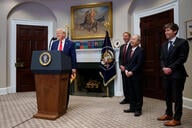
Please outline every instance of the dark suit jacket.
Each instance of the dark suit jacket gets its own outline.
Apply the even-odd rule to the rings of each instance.
[[[130,59],[130,54],[131,50],[130,50],[128,55],[127,58],[126,66],[126,70],[131,71],[133,72],[133,76],[129,77],[133,79],[134,79],[138,80],[136,79],[141,79],[143,71],[144,57],[144,52],[143,48],[139,47],[137,47],[134,52],[131,58]]]
[[[166,67],[168,67],[172,69],[172,74],[169,75],[169,77],[174,78],[186,78],[184,77],[188,76],[184,66],[184,64],[186,61],[188,56],[189,50],[189,46],[188,41],[184,40],[186,39],[176,38],[173,49],[168,54],[168,42],[167,42],[162,45],[161,52],[160,61],[161,59],[161,68]],[[165,76],[166,78],[166,75]]]
[[[124,50],[124,46],[127,44],[123,44],[122,46],[121,44],[119,55],[119,67],[121,65],[125,66],[125,63],[123,61],[123,56],[124,52],[123,54]],[[127,49],[126,56],[126,58],[128,54],[130,49],[131,49],[130,43]]]
[[[67,55],[71,57],[72,67],[72,69],[76,69],[77,67],[76,52],[75,48],[75,44],[70,41],[71,40],[65,39],[65,44],[64,45],[63,52]],[[57,50],[58,49],[59,41],[60,40],[55,40],[57,41],[54,41],[51,47],[51,50]]]

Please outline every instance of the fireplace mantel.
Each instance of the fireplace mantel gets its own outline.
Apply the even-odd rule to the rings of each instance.
[[[91,62],[89,63],[94,62],[100,62],[101,56],[101,49],[76,49],[77,61],[77,63],[81,63],[83,62],[87,63]],[[114,81],[114,95],[117,96],[122,96],[123,94],[122,84],[121,73],[119,69],[118,59],[119,57],[119,48],[117,48],[116,50],[115,48],[116,63],[117,65],[116,66],[117,76]]]
[[[77,58],[77,62],[100,62],[101,56],[101,49],[78,49],[76,50]]]

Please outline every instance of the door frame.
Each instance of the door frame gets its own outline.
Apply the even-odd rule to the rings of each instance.
[[[8,32],[9,34],[8,39],[8,43],[7,48],[9,49],[8,52],[8,85],[9,85],[7,89],[8,93],[16,93],[16,70],[15,66],[16,58],[16,34],[17,36],[16,29],[18,24],[21,25],[25,25],[42,26],[47,26],[48,28],[48,43],[47,47],[49,44],[49,40],[52,38],[53,34],[53,22],[40,21],[34,20],[24,20],[15,19],[8,21]]]
[[[178,24],[179,24],[179,13],[178,0],[174,0],[174,1],[167,4],[161,5],[161,6],[148,9],[145,9],[141,11],[134,12],[133,15],[133,19],[134,21],[133,20],[134,29],[133,31],[136,35],[136,33],[139,34],[140,34],[140,18],[156,14],[173,9],[174,13],[174,22]],[[178,33],[179,35],[179,32]]]

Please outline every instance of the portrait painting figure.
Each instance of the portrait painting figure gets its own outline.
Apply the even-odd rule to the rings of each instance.
[[[72,39],[76,39],[95,38],[103,38],[105,35],[106,28],[104,24],[105,24],[106,21],[111,21],[111,16],[110,11],[111,13],[111,8],[108,7],[110,6],[105,5],[107,6],[86,7],[78,8],[72,7]]]

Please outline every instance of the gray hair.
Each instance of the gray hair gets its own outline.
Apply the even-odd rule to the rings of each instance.
[[[135,34],[132,36],[137,36],[138,41],[140,42],[141,40],[141,38],[139,34]]]

